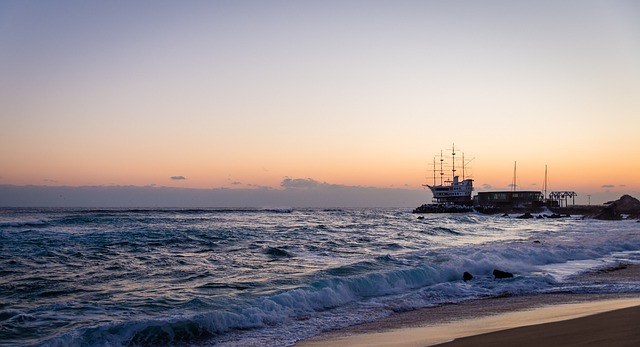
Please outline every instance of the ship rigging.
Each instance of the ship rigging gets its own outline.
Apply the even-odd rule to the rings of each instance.
[[[451,158],[451,177],[445,179],[444,164],[444,157],[441,150],[439,162],[440,169],[439,172],[440,180],[440,184],[436,184],[436,178],[437,174],[435,157],[434,156],[433,185],[424,185],[433,193],[433,203],[439,205],[464,205],[469,206],[473,204],[472,198],[473,186],[473,179],[467,179],[465,176],[465,166],[474,159],[465,162],[464,153],[462,155],[462,181],[456,173],[456,154],[455,143],[452,147]]]

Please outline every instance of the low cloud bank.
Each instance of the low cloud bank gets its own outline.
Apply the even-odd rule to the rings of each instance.
[[[286,179],[281,182],[281,189],[248,185],[252,188],[232,189],[199,189],[147,186],[85,186],[79,187],[57,186],[26,186],[0,185],[0,207],[169,207],[208,207],[217,208],[252,207],[256,208],[269,207],[320,208],[343,207],[394,207],[413,208],[432,200],[429,191],[419,190],[333,185],[309,179]],[[578,192],[576,204],[601,204],[607,201],[618,199],[623,193],[640,198],[640,191],[606,191],[604,192]]]
[[[0,206],[9,207],[211,207],[215,208],[226,207],[358,207],[403,207],[412,208],[430,200],[430,194],[423,190],[398,189],[335,185],[319,182],[312,179],[295,179],[285,178],[281,183],[282,189],[197,189],[147,186],[83,186],[79,187],[59,186],[26,186],[0,185]]]
[[[311,189],[320,187],[328,185],[325,183],[320,183],[312,178],[302,179],[293,179],[286,176],[281,183],[281,187],[288,189],[292,188],[295,189]]]

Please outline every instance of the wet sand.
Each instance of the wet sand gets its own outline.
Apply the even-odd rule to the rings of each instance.
[[[457,339],[452,342],[437,345],[443,347],[467,347],[512,346],[516,345],[520,347],[549,346],[607,346],[611,347],[634,346],[640,346],[640,305],[579,318],[550,323],[520,327],[467,337]]]
[[[382,320],[327,333],[298,343],[297,347],[326,346],[425,346],[439,344],[446,346],[521,345],[521,347],[544,345],[608,345],[615,346],[638,345],[640,326],[640,294],[550,294],[530,296],[509,296],[471,301],[459,304],[451,304],[396,314]],[[582,281],[638,281],[640,277],[640,265],[625,265],[583,275],[576,279]],[[541,339],[532,342],[532,336]]]

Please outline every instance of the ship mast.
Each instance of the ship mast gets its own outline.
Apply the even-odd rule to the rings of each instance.
[[[440,185],[443,185],[443,174],[444,176],[443,167],[443,160],[444,162],[443,155],[442,151],[441,149],[440,160]]]
[[[456,172],[455,165],[455,154],[456,156],[455,149],[455,144],[453,144],[452,147],[452,181],[456,175],[455,172]]]
[[[434,156],[433,161],[433,186],[437,185],[436,184],[436,160]]]

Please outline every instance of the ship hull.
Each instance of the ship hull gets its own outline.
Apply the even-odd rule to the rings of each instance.
[[[469,205],[451,204],[425,204],[416,208],[411,212],[416,213],[464,213],[473,212],[474,210],[473,206]]]

